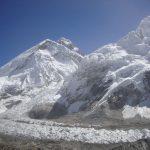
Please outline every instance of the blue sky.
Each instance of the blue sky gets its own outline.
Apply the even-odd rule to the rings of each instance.
[[[150,15],[150,0],[0,0],[0,66],[4,64],[19,54],[43,40],[48,38],[53,40],[57,40],[61,37],[65,37],[71,39],[76,45],[82,49],[84,53],[88,53],[105,44],[116,41],[130,31],[136,28],[142,18],[146,16]]]

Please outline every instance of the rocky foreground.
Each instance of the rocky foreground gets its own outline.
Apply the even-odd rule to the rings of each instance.
[[[142,126],[139,128],[132,127],[130,130],[128,126],[118,129],[114,129],[117,127],[111,127],[106,129],[101,127],[93,126],[82,126],[81,128],[79,124],[70,125],[59,123],[50,122],[44,121],[36,121],[14,120],[2,119],[0,122],[0,148],[3,149],[31,149],[39,149],[43,150],[48,149],[55,150],[84,150],[82,149],[89,150],[129,150],[127,149],[136,150],[149,150],[150,146],[150,140],[149,142],[150,135],[150,131],[148,128],[149,125],[145,126],[145,128]]]
[[[93,144],[77,142],[72,142],[58,141],[60,142],[52,141],[29,141],[25,140],[23,141],[19,141],[19,139],[15,139],[17,140],[17,142],[13,141],[10,141],[11,138],[9,140],[8,136],[7,138],[9,141],[8,143],[5,143],[7,141],[5,138],[5,142],[4,141],[1,145],[0,143],[0,149],[5,150],[18,150],[22,149],[24,150],[28,149],[35,150],[71,150],[149,150],[150,148],[150,141],[146,140],[141,140],[134,142],[123,143],[115,144],[111,144],[107,145],[103,144]]]

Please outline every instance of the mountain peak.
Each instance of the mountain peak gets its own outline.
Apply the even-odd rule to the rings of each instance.
[[[141,22],[137,30],[144,36],[142,37],[150,37],[150,29],[149,31],[150,25],[150,16],[146,17],[141,21]]]
[[[71,40],[70,40],[66,38],[63,37],[59,39],[58,42],[58,43],[63,45],[68,48],[74,51],[79,52],[80,51],[79,48],[74,45]]]
[[[126,49],[127,52],[131,54],[141,55],[143,56],[147,56],[149,52],[150,46],[150,29],[149,31],[150,27],[150,16],[149,16],[145,18],[140,22],[140,23],[136,30],[130,32],[125,36],[118,41],[117,44],[123,48]]]
[[[0,69],[0,78],[8,75],[8,79],[11,85],[12,85],[14,81],[18,84],[18,86],[25,90],[29,88],[44,87],[50,84],[54,84],[59,82],[60,81],[62,82],[66,76],[75,71],[78,67],[78,65],[82,57],[81,55],[74,51],[72,51],[68,48],[64,46],[63,45],[49,39],[47,39],[29,49],[12,60],[4,66],[3,65]],[[1,89],[2,88],[0,84],[0,91]]]
[[[42,50],[45,49],[47,49],[49,46],[54,44],[57,45],[58,43],[49,39],[45,39],[45,40],[41,42],[38,44],[38,48]]]

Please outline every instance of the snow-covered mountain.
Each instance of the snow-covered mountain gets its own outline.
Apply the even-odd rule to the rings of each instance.
[[[150,119],[150,16],[143,19],[136,30],[129,33],[124,37],[115,43],[109,44],[102,47],[87,55],[82,56],[79,49],[68,39],[62,38],[56,42],[50,40],[46,40],[26,51],[14,59],[4,66],[0,68],[0,133],[4,138],[2,142],[11,143],[9,136],[15,137],[15,145],[19,145],[16,139],[22,137],[26,139],[30,139],[56,141],[66,141],[62,144],[66,149],[66,144],[72,148],[74,144],[81,143],[91,149],[86,143],[101,144],[102,149],[112,149],[112,143],[114,143],[113,148],[119,143],[127,142],[134,142],[141,139],[150,139],[150,133],[149,127]],[[146,149],[144,144],[138,144],[138,148],[141,150],[141,145]],[[77,149],[82,149],[82,146],[77,145]],[[150,141],[144,141],[148,146]],[[116,130],[112,129],[115,125]],[[52,145],[56,146],[54,141]],[[68,143],[74,141],[76,143]],[[38,143],[37,147],[42,143]],[[107,146],[103,144],[108,144]]]
[[[0,68],[0,97],[1,101],[0,112],[2,112],[8,109],[4,108],[8,106],[3,103],[6,103],[9,98],[11,99],[15,99],[21,96],[23,99],[25,96],[29,96],[32,100],[35,96],[40,95],[42,94],[41,99],[45,99],[43,97],[45,97],[48,99],[51,88],[55,89],[55,92],[61,87],[66,77],[75,71],[78,67],[83,57],[80,54],[65,46],[56,42],[50,40],[46,40],[26,51],[14,59],[4,66]],[[12,103],[10,101],[10,99],[8,103]],[[45,94],[46,89],[47,93]],[[44,92],[44,96],[43,95],[43,91]]]
[[[46,111],[44,116],[53,117],[60,115],[84,112],[82,118],[91,120],[96,117],[100,121],[104,118],[112,118],[122,120],[131,119],[136,121],[139,120],[149,120],[150,116],[150,93],[149,95],[150,87],[150,42],[150,17],[147,17],[142,20],[140,24],[136,30],[131,32],[117,42],[102,47],[90,54],[83,56],[79,53],[79,49],[68,39],[62,38],[56,42],[50,40],[46,40],[28,50],[17,57],[4,66],[0,68],[0,112],[5,112],[6,115],[12,116],[20,109],[24,109],[20,115],[26,112],[30,112],[34,113],[34,110]],[[47,103],[55,103],[52,109],[46,106]]]
[[[149,73],[150,35],[150,16],[142,20],[140,24],[136,30],[131,32],[116,43],[110,44],[103,47],[84,57],[79,54],[79,50],[69,39],[62,38],[56,42],[50,40],[46,40],[28,50],[14,59],[4,66],[0,68],[0,91],[2,102],[7,101],[5,100],[14,96],[22,96],[27,95],[33,98],[35,95],[44,95],[48,101],[49,94],[48,90],[50,90],[52,86],[56,94],[61,87],[61,89],[57,97],[60,97],[55,106],[54,105],[54,111],[59,111],[61,115],[64,113],[59,110],[64,106],[65,113],[73,113],[86,110],[87,114],[84,116],[92,115],[99,112],[112,117],[121,118],[135,117],[137,115],[144,115],[144,117],[149,118],[147,111],[149,112],[149,108],[150,104],[149,99]],[[129,109],[133,112],[132,115],[128,114]],[[56,105],[62,104],[60,107]],[[3,106],[3,110],[7,110]],[[101,107],[103,107],[103,111],[101,111]],[[100,113],[99,116],[103,116]],[[39,100],[41,96],[38,97]]]
[[[150,56],[150,17],[146,17],[146,18],[142,20],[140,24],[136,30],[131,32],[124,37],[116,43],[110,44],[98,49],[92,53],[85,56],[81,63],[79,67],[71,76],[65,83],[61,91],[61,97],[55,105],[51,113],[58,115],[57,108],[64,107],[64,114],[71,114],[77,112],[84,112],[83,118],[89,121],[96,119],[99,123],[105,118],[112,118],[121,120],[140,121],[146,121],[150,119]]]
[[[12,81],[16,80],[19,85],[22,89],[29,87],[38,87],[51,84],[51,82],[56,82],[56,83],[60,80],[61,80],[66,76],[72,72],[74,72],[78,67],[78,65],[82,58],[79,54],[72,51],[66,47],[50,40],[46,40],[41,43],[35,46],[22,54],[1,68],[0,69],[0,77],[2,77],[7,76],[9,80],[13,80]]]

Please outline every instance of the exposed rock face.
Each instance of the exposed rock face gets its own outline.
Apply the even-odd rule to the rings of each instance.
[[[142,93],[133,85],[135,84],[129,84],[128,86],[124,87],[119,87],[119,89],[112,94],[112,95],[108,97],[108,102],[110,110],[111,109],[118,110],[116,109],[121,109],[127,104],[134,107],[135,106],[137,106],[140,102],[142,98]]]
[[[14,84],[10,85],[4,85],[2,86],[0,96],[1,94],[1,98],[3,98],[4,95],[11,96],[15,96],[19,95],[24,91],[17,85],[12,85]]]
[[[17,105],[21,103],[23,101],[19,100],[14,101],[16,100],[9,100],[11,101],[7,101],[5,104],[5,106],[7,109],[11,109],[12,107]]]
[[[33,119],[40,119],[47,118],[47,113],[48,115],[52,107],[52,104],[48,103],[45,104],[38,104],[32,107],[32,108],[29,112],[29,117]]]
[[[149,70],[144,73],[143,81],[145,89],[146,90],[150,92],[150,71]]]
[[[49,112],[47,115],[47,119],[52,119],[62,117],[62,116],[67,114],[67,109],[65,105],[57,102],[53,105],[53,107]]]

